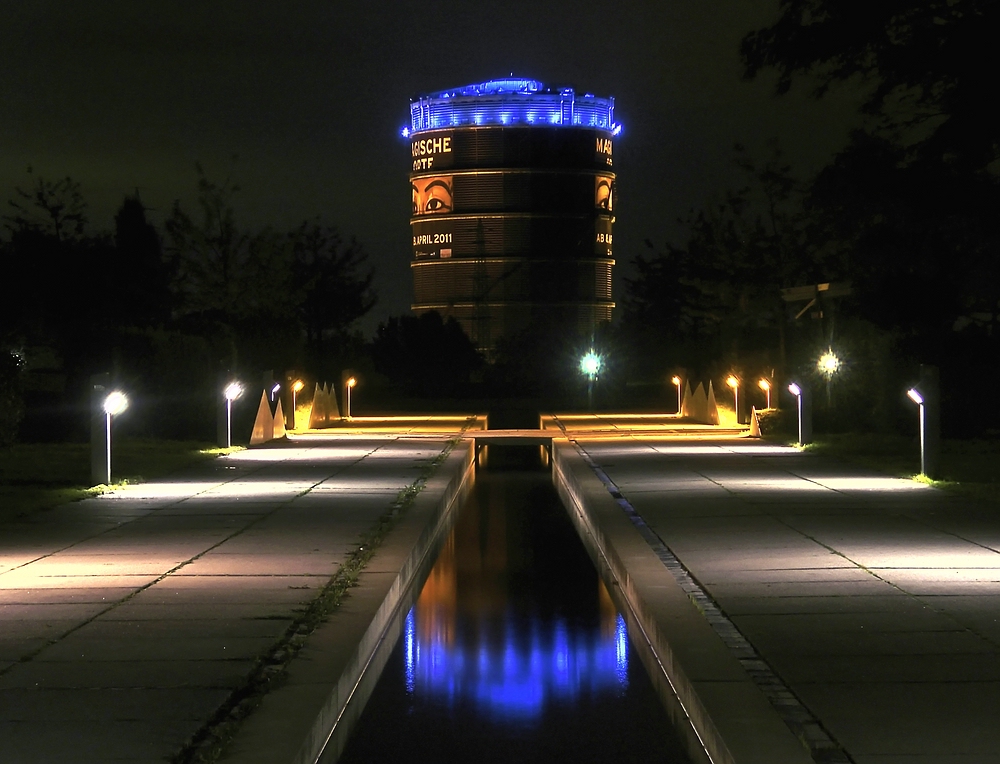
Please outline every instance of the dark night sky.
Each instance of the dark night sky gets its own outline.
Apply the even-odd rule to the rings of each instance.
[[[237,154],[238,212],[246,227],[285,226],[319,215],[364,242],[377,269],[380,303],[364,327],[369,333],[379,319],[408,310],[410,295],[408,228],[408,144],[399,137],[411,95],[507,75],[524,76],[616,98],[616,116],[625,125],[615,150],[619,187],[616,235],[617,280],[647,238],[659,243],[680,233],[675,220],[737,182],[732,165],[732,146],[739,141],[763,158],[767,139],[775,135],[803,173],[814,169],[845,141],[857,96],[840,90],[817,103],[800,90],[780,99],[773,96],[771,79],[742,82],[737,50],[742,35],[773,20],[778,0],[675,0],[614,5],[590,0],[424,3],[243,0],[58,2],[54,0],[0,0],[0,198],[11,198],[14,187],[32,185],[26,167],[47,179],[71,176],[82,184],[94,228],[109,228],[123,195],[137,189],[159,224],[176,198],[190,206],[196,185],[195,161],[221,181]]]

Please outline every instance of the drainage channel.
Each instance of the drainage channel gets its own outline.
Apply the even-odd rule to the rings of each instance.
[[[690,763],[682,744],[630,640],[625,617],[618,611],[552,487],[549,472],[538,466],[538,448],[492,448],[489,467],[478,472],[476,484],[411,609],[402,617],[398,635],[386,641],[386,665],[338,761],[344,763],[411,760],[502,762],[594,761]],[[325,764],[338,759],[332,750],[319,760]]]

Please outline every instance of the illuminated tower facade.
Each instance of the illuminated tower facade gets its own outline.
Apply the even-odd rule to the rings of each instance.
[[[614,99],[577,94],[572,88],[550,88],[535,80],[510,79],[490,81],[421,96],[411,101],[411,126],[403,131],[411,143],[413,309],[417,314],[433,310],[457,319],[478,347],[489,354],[498,338],[535,326],[556,324],[579,334],[591,333],[598,324],[611,320],[615,178],[612,144],[620,128],[614,121]]]

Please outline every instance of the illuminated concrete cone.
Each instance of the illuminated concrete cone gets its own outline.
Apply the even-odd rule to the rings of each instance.
[[[692,417],[692,389],[689,380],[685,380],[684,387],[681,410],[681,416],[687,418]]]
[[[711,425],[720,425],[720,419],[712,381],[710,380],[708,384],[708,391],[705,406],[706,414],[705,421]]]
[[[758,414],[755,407],[752,407],[750,417],[749,437],[756,438],[760,438],[761,434]]]
[[[268,400],[268,390],[263,391],[250,440],[250,445],[257,445],[273,439],[274,435],[274,420]]]

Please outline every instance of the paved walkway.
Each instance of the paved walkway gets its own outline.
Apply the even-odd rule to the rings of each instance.
[[[7,763],[58,762],[164,762],[179,752],[281,637],[403,489],[414,483],[445,447],[445,436],[425,434],[421,439],[314,438],[274,448],[250,450],[147,484],[0,524],[0,761]]]
[[[891,478],[798,451],[747,440],[705,441],[581,442],[585,450],[800,702],[799,712],[812,715],[855,764],[982,764],[1000,762],[1000,514],[996,507],[972,504],[912,481]]]

